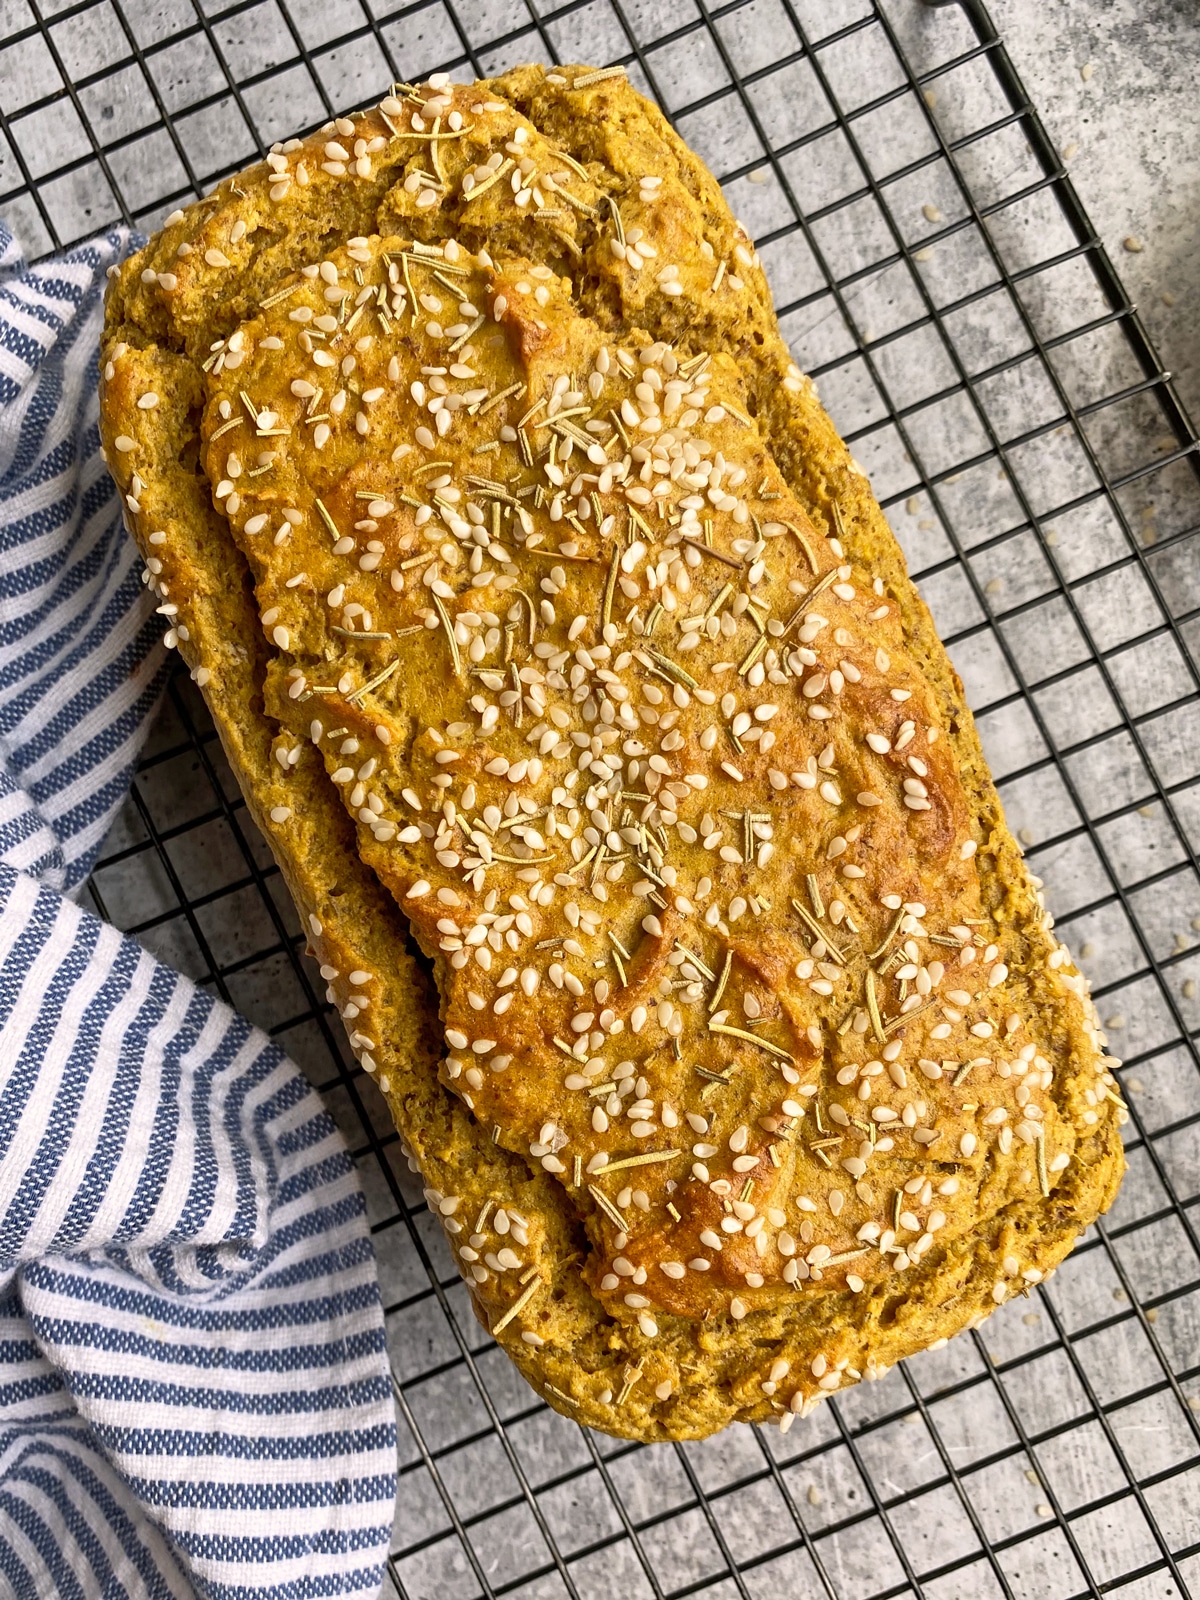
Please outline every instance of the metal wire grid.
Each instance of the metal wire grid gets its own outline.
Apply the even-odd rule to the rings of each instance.
[[[623,1595],[859,1600],[1185,1595],[1200,1591],[1200,1073],[1194,976],[1200,973],[1200,710],[1197,440],[981,4],[929,12],[912,0],[579,0],[535,12],[532,0],[430,0],[388,11],[369,0],[247,0],[205,9],[203,0],[13,0],[0,25],[0,204],[34,254],[69,244],[119,216],[146,225],[287,133],[377,94],[391,77],[496,71],[521,59],[621,60],[716,170],[768,263],[785,330],[871,476],[966,683],[1007,806],[1124,1054],[1131,1172],[1116,1208],[1049,1284],[965,1337],[831,1403],[787,1436],[739,1428],[701,1446],[640,1448],[584,1432],[537,1402],[479,1326],[374,1088],[345,1050],[271,857],[246,815],[198,696],[178,674],[129,803],[90,885],[97,910],[267,1026],[319,1084],[355,1147],[372,1208],[391,1337],[402,1444],[391,1584],[405,1600]]]

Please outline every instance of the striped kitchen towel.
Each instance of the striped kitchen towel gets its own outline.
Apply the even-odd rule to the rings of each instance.
[[[124,794],[163,683],[166,652],[100,455],[94,392],[105,271],[131,247],[129,234],[115,231],[51,264],[26,270],[11,235],[0,224],[0,1597],[212,1596],[222,1600],[375,1594],[383,1577],[395,1493],[396,1435],[378,1283],[360,1185],[340,1133],[297,1069],[261,1032],[73,903]]]

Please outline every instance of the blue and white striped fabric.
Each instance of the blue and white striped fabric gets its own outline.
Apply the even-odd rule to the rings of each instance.
[[[200,1596],[231,1600],[375,1594],[383,1576],[395,1489],[396,1436],[377,1276],[359,1183],[339,1132],[297,1069],[263,1034],[73,903],[124,793],[162,685],[165,652],[98,448],[95,357],[105,272],[131,245],[116,231],[52,264],[26,271],[11,236],[0,224],[0,1598]]]

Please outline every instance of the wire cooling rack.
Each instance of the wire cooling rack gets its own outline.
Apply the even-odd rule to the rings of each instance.
[[[736,1428],[700,1446],[642,1448],[584,1432],[540,1404],[480,1328],[375,1090],[343,1047],[277,871],[248,818],[194,689],[177,674],[133,792],[90,885],[99,911],[268,1028],[321,1087],[359,1156],[380,1254],[402,1444],[390,1584],[406,1600],[716,1597],[743,1600],[1154,1597],[1200,1595],[1200,1004],[1200,881],[1194,844],[1200,817],[1200,498],[1196,438],[981,4],[929,9],[912,0],[537,0],[427,0],[390,10],[386,0],[4,0],[0,10],[0,203],[33,255],[72,243],[121,215],[145,227],[278,139],[436,68],[469,77],[529,59],[622,62],[717,173],[767,262],[786,335],[872,479],[966,684],[1007,807],[1072,950],[1092,979],[1130,1105],[1129,1174],[1117,1205],[1049,1284],[1003,1308],[979,1331],[836,1399],[788,1433]]]

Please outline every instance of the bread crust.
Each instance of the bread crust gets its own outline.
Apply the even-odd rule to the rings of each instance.
[[[435,82],[287,146],[176,217],[113,277],[105,320],[102,441],[171,632],[201,688],[254,818],[272,845],[360,1062],[375,1075],[465,1277],[478,1315],[551,1405],[589,1425],[636,1440],[702,1437],[735,1420],[789,1422],[835,1390],[944,1340],[1049,1273],[1114,1196],[1122,1171],[1119,1101],[1092,1005],[1004,823],[962,690],[870,487],[781,340],[761,266],[711,176],[621,75],[528,67],[466,89]]]

